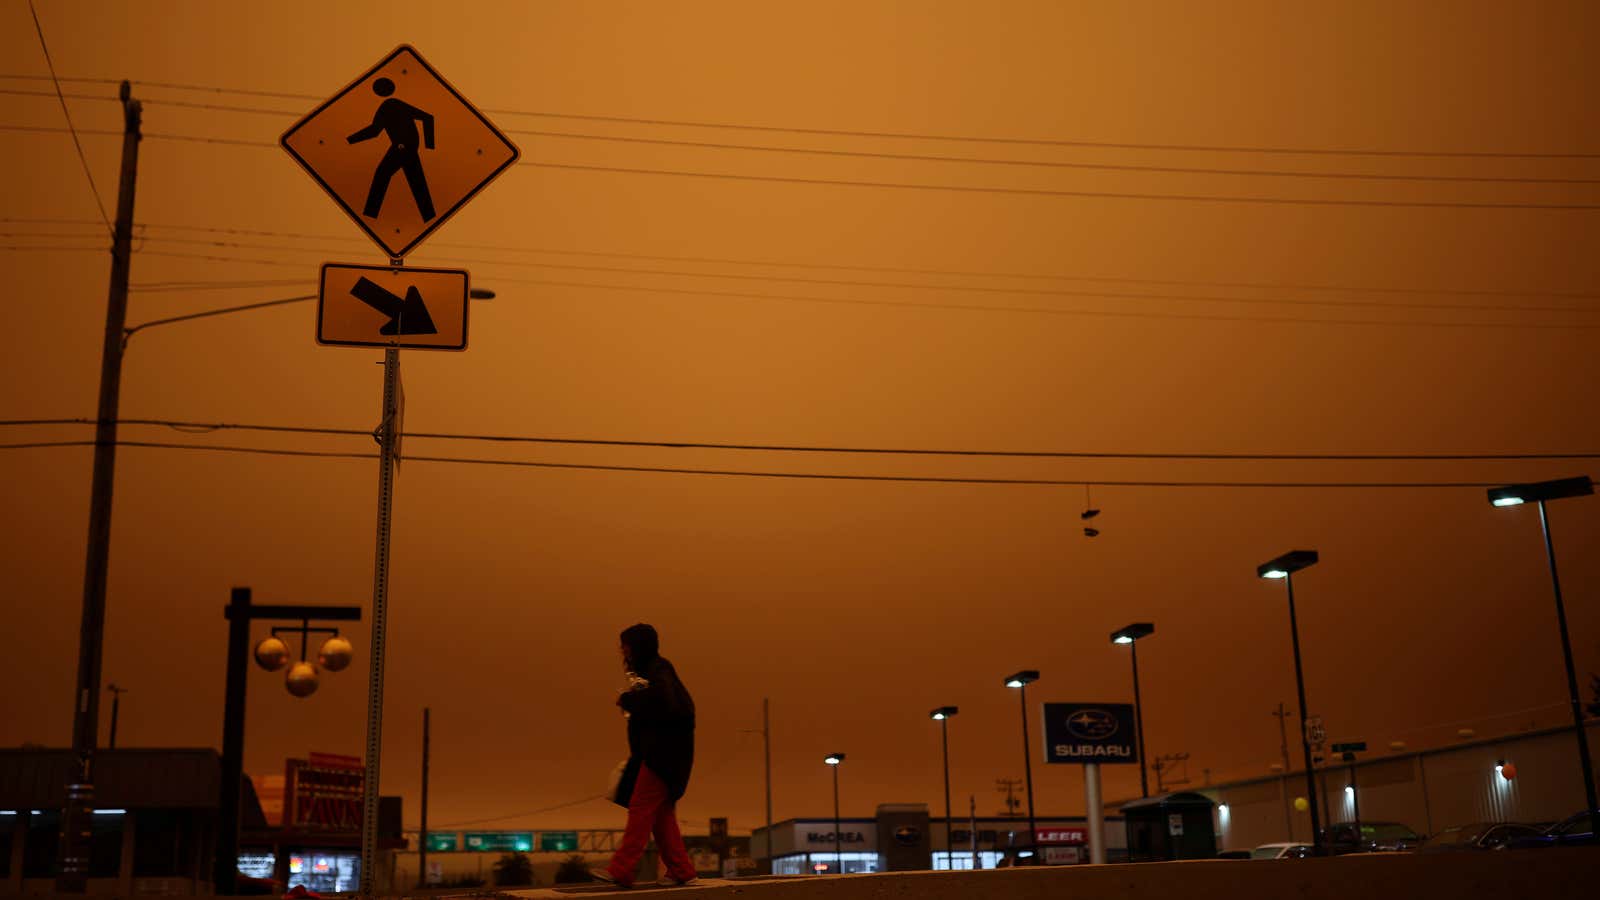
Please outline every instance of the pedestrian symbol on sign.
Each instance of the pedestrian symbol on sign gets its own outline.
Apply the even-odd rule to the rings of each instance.
[[[423,221],[431,221],[436,215],[419,155],[417,121],[422,121],[422,146],[431,151],[435,146],[433,116],[392,96],[395,90],[394,82],[388,78],[378,78],[373,84],[373,93],[385,98],[378,108],[370,125],[349,136],[346,143],[355,144],[371,139],[384,132],[392,145],[377,166],[362,212],[368,218],[378,218],[389,185],[397,171],[403,172]]]
[[[519,150],[411,47],[403,44],[292,126],[280,138],[281,145],[391,259],[403,258],[486,185],[518,160]]]

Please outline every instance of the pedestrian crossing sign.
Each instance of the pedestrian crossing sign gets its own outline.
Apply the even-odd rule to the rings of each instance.
[[[521,155],[518,148],[408,45],[401,45],[361,76],[294,124],[280,139],[280,144],[390,258],[403,258]]]

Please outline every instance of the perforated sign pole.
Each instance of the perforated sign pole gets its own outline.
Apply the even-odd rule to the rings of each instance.
[[[377,839],[381,742],[391,524],[393,508],[393,480],[398,418],[399,349],[385,348],[382,417],[377,436],[380,444],[376,543],[372,613],[371,659],[366,740],[361,846],[360,896],[368,898],[375,896],[374,881],[377,859]],[[391,263],[397,268],[404,262],[396,257]]]

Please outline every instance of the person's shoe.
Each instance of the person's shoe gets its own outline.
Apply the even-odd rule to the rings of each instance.
[[[691,876],[686,879],[679,879],[674,876],[668,875],[663,881],[664,884],[671,886],[691,886],[699,883],[698,876]]]
[[[631,883],[624,883],[606,869],[600,868],[591,868],[588,870],[592,879],[596,881],[610,884],[624,890],[633,888]]]

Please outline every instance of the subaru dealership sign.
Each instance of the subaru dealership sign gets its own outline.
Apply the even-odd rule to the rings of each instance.
[[[1107,703],[1045,703],[1044,707],[1046,754],[1046,761],[1050,763],[1139,763],[1134,709],[1131,704]]]

